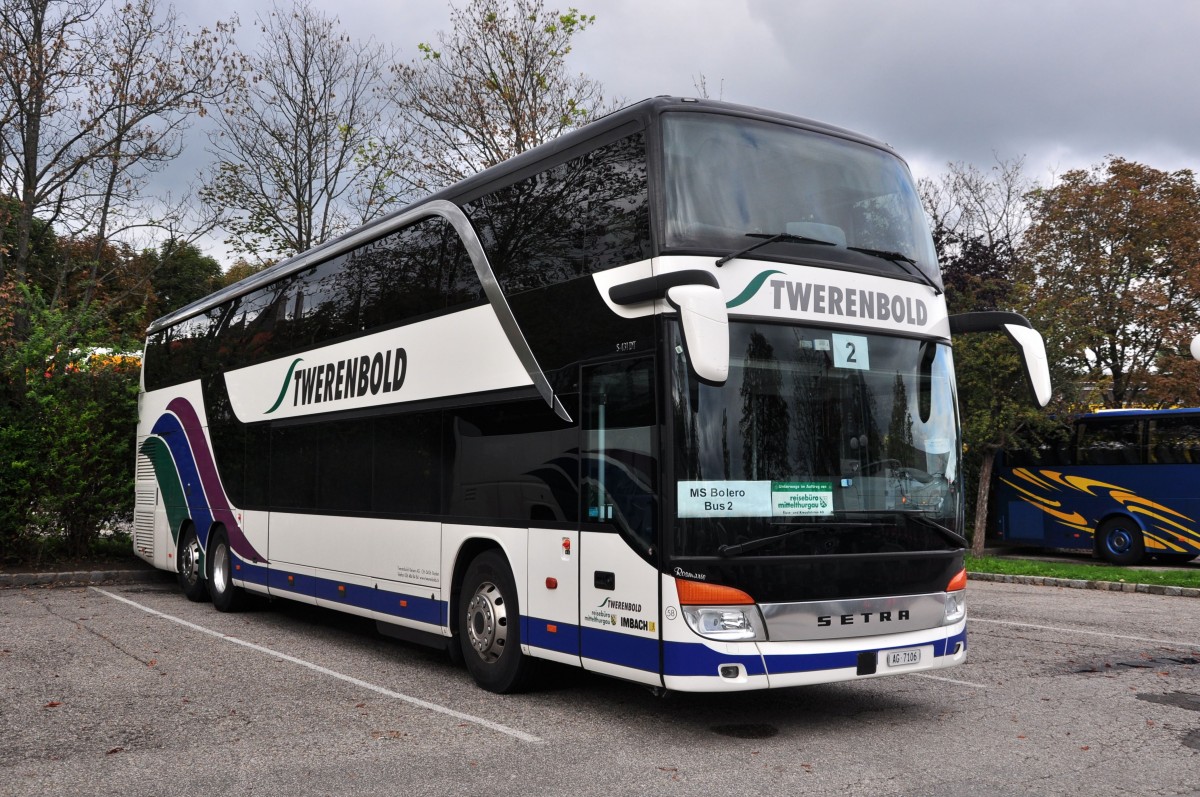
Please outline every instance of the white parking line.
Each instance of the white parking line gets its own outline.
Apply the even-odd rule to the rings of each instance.
[[[96,587],[91,589],[110,598],[124,603],[147,613],[219,639],[257,651],[307,668],[314,671],[413,705],[467,722],[475,724],[529,743],[540,744],[542,739],[498,723],[451,709],[443,706],[390,690],[289,655],[215,631],[153,609],[126,598]]]
[[[975,688],[984,689],[990,688],[986,685],[954,679],[926,674],[927,673],[912,673],[912,675],[924,678]]]
[[[1200,649],[1200,643],[1122,635],[1081,629],[1056,627],[1009,621],[971,617],[968,623],[987,623],[1050,631],[1061,633],[1082,634],[1124,640],[1153,643],[1166,646],[1193,650]]]

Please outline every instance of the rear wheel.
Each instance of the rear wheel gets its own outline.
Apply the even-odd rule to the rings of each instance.
[[[480,687],[496,693],[517,692],[528,683],[532,667],[532,661],[521,652],[519,609],[515,582],[505,557],[495,549],[482,553],[473,560],[466,570],[462,586],[458,623],[458,638],[467,669]]]
[[[237,611],[241,606],[244,596],[242,589],[232,583],[233,568],[232,563],[232,556],[228,541],[228,536],[224,529],[219,529],[210,536],[209,554],[207,558],[209,570],[208,575],[209,589],[214,607],[223,612]]]
[[[202,573],[203,552],[200,546],[194,527],[188,522],[181,532],[177,556],[177,571],[179,584],[183,593],[189,600],[198,602],[205,600],[209,595]]]
[[[1143,559],[1145,552],[1142,531],[1130,518],[1118,517],[1104,522],[1097,530],[1097,549],[1102,558],[1115,565],[1131,565],[1139,563]]]

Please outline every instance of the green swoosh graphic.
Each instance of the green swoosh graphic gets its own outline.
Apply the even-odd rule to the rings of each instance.
[[[297,358],[291,365],[282,385],[278,397],[273,405],[263,414],[270,414],[279,408],[285,397],[295,369],[298,364],[303,361],[302,358]]]
[[[755,295],[769,277],[776,274],[782,274],[782,271],[774,270],[769,270],[758,274],[737,297],[727,303],[727,308],[732,308],[740,305],[746,302]]]

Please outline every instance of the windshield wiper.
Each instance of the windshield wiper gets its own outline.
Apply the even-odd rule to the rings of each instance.
[[[957,546],[965,548],[969,546],[969,541],[962,535],[930,518],[922,512],[909,510],[842,510],[843,514],[861,516],[878,516],[882,515],[908,519],[911,519],[937,532],[947,540]]]
[[[833,242],[787,233],[768,234],[762,233],[747,233],[747,237],[761,238],[763,239],[745,248],[718,259],[715,264],[718,268],[731,260],[742,256],[761,247],[777,241],[786,241],[792,243],[799,243],[829,246],[837,246]]]
[[[811,530],[819,530],[851,528],[869,528],[872,524],[864,522],[833,522],[817,524],[806,524],[777,535],[756,539],[733,545],[721,545],[717,550],[718,555],[724,557],[736,556],[751,551],[785,540]]]
[[[961,535],[953,530],[937,522],[920,512],[905,511],[895,513],[907,518],[911,518],[920,523],[936,531],[949,541],[956,545],[964,548],[968,547],[969,543],[965,536]]]
[[[848,250],[865,254],[890,261],[894,263],[911,275],[915,276],[935,291],[935,295],[941,295],[943,291],[919,268],[919,264],[912,258],[899,252],[861,247],[847,246]]]

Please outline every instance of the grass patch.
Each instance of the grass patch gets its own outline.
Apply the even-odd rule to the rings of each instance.
[[[966,567],[968,571],[975,572],[1042,577],[1075,580],[1104,581],[1196,588],[1200,588],[1200,570],[1154,569],[1138,569],[1099,564],[1051,562],[1012,558],[966,556]]]

